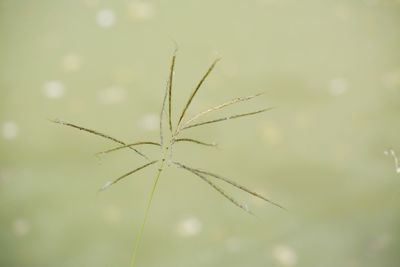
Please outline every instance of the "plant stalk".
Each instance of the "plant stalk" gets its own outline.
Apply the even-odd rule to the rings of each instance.
[[[145,226],[147,220],[151,205],[154,195],[160,176],[164,166],[165,160],[163,158],[160,168],[159,168],[154,181],[152,189],[150,193],[145,212],[143,221],[139,231],[138,237],[136,239],[131,262],[131,267],[134,267],[135,265],[137,254],[144,230]]]

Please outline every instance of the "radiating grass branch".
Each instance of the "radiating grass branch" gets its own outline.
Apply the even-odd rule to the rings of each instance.
[[[177,128],[179,128],[180,125],[189,107],[198,91],[203,83],[214,68],[217,63],[220,59],[218,58],[213,62],[205,74],[197,85],[196,87],[190,96],[183,110],[179,119]]]
[[[161,146],[160,143],[148,141],[140,141],[142,142],[137,142],[120,146],[104,151],[103,151],[96,153],[96,155],[100,155],[105,154],[119,150],[126,148],[132,148],[133,146],[144,145],[151,145],[160,147]]]
[[[183,127],[182,130],[183,130],[195,127],[202,126],[208,124],[216,123],[224,121],[230,120],[247,116],[249,116],[265,112],[270,110],[274,108],[266,108],[264,109],[252,112],[241,114],[234,115],[226,117],[216,119],[199,123],[194,124]]]
[[[50,120],[53,122],[59,124],[77,129],[83,131],[99,136],[107,139],[113,141],[122,145],[126,145],[126,143],[122,141],[110,136],[100,132],[90,129],[86,128],[70,123],[59,120]],[[149,158],[139,151],[133,148],[129,148],[135,151],[136,153],[145,158],[147,159]]]

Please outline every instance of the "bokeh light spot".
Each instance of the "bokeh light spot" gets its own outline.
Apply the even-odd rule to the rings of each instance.
[[[158,114],[152,113],[150,113],[145,115],[139,120],[138,127],[146,131],[155,131],[159,129],[159,118]]]
[[[70,71],[76,71],[80,69],[81,65],[81,57],[75,54],[71,53],[66,55],[65,55],[62,60],[62,66],[65,70]]]
[[[297,263],[297,254],[291,247],[284,245],[279,245],[275,247],[273,251],[273,255],[275,259],[281,266],[288,267],[292,267],[296,265]]]
[[[129,12],[130,16],[134,19],[143,20],[147,20],[153,18],[155,15],[155,9],[153,4],[149,2],[139,1],[134,1],[129,4]]]
[[[103,209],[103,217],[105,221],[109,224],[117,224],[121,222],[122,218],[122,214],[120,208],[119,208],[115,206],[108,206]]]
[[[346,79],[342,78],[335,78],[337,79],[332,79],[329,84],[330,92],[333,96],[338,96],[344,94],[348,89],[348,83]]]
[[[15,139],[18,135],[19,131],[19,127],[18,126],[15,122],[11,121],[7,121],[3,123],[2,128],[2,135],[4,139],[9,140]]]
[[[126,98],[127,93],[125,89],[117,86],[113,86],[100,91],[99,91],[97,96],[98,98],[99,103],[108,105],[117,104],[123,102]]]
[[[25,236],[30,232],[31,228],[31,226],[29,222],[25,219],[19,218],[21,219],[16,219],[13,223],[13,230],[15,235],[19,237],[21,237]]]
[[[112,27],[115,23],[116,19],[115,12],[110,9],[102,9],[97,13],[96,20],[98,25],[103,28],[108,28]]]
[[[180,221],[177,226],[177,231],[180,236],[186,237],[190,237],[198,235],[202,230],[203,226],[201,221],[198,218],[194,217],[189,217]]]
[[[45,96],[51,99],[58,99],[63,97],[65,93],[65,87],[63,83],[61,81],[57,80],[53,80],[46,82],[43,89]]]

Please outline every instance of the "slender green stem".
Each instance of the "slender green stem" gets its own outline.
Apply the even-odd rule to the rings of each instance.
[[[145,211],[144,218],[137,237],[136,240],[134,248],[132,257],[131,266],[134,267],[135,265],[136,258],[138,249],[141,241],[144,230],[145,225],[147,220],[151,205],[156,188],[162,171],[163,169],[165,160],[162,160],[162,162],[160,168],[159,168],[151,191],[149,197]]]

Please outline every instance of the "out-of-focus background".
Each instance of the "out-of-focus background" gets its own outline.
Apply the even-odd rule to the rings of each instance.
[[[187,131],[185,136],[219,143],[218,150],[183,143],[175,148],[174,159],[221,174],[266,195],[289,209],[283,211],[221,183],[239,201],[247,203],[257,217],[250,216],[230,203],[203,181],[181,170],[170,168],[162,174],[138,256],[138,266],[219,266],[337,267],[380,266],[392,267],[400,265],[400,174],[396,173],[394,155],[400,155],[400,30],[400,0],[319,1],[269,0],[227,1],[111,1],[91,0],[69,1],[22,1],[0,0],[0,267],[129,266],[134,240],[143,217],[145,204],[157,167],[143,170],[102,193],[96,192],[104,183],[143,164],[144,160],[130,151],[122,151],[97,159],[93,153],[115,146],[107,140],[49,122],[56,118],[97,130],[129,142],[140,140],[158,140],[158,117],[175,41],[179,45],[173,99],[174,123],[193,88],[213,60],[218,57],[223,58],[205,83],[189,110],[190,115],[234,97],[266,92],[262,97],[207,117],[212,118],[274,106],[274,110],[254,117],[235,120]],[[157,156],[157,147],[141,149],[150,155]]]

